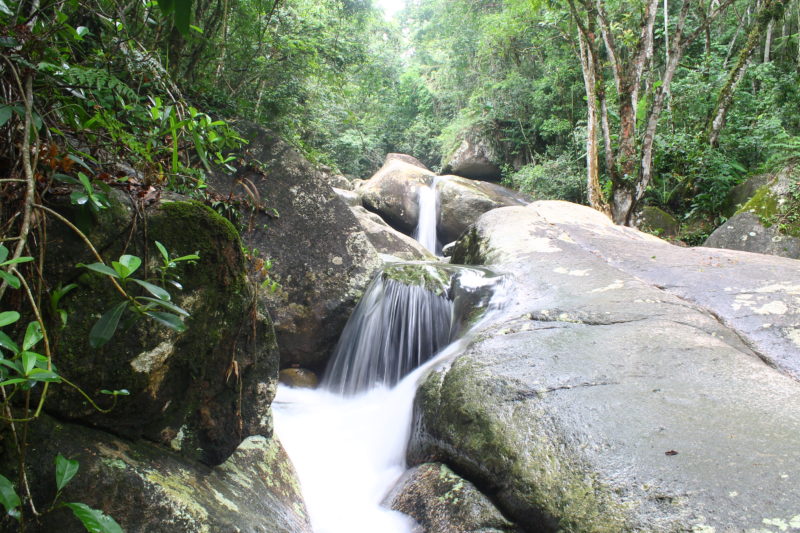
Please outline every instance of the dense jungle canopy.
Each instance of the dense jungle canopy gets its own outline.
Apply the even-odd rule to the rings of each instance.
[[[493,146],[507,183],[537,198],[557,198],[589,203],[626,224],[641,205],[659,206],[685,222],[684,240],[698,243],[721,219],[727,191],[750,176],[785,164],[800,148],[800,0],[502,0],[496,1],[412,0],[390,19],[369,0],[165,0],[148,2],[113,0],[0,0],[0,91],[1,167],[5,178],[20,178],[27,171],[43,182],[84,169],[101,182],[125,174],[111,170],[114,163],[130,166],[147,184],[164,184],[203,197],[204,174],[213,166],[241,164],[238,155],[244,143],[228,125],[243,117],[274,129],[314,161],[354,178],[366,178],[380,166],[387,151],[408,153],[437,169],[465,136],[477,136]]]

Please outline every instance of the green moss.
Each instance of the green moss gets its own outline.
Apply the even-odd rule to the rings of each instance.
[[[627,518],[627,507],[616,498],[612,488],[585,473],[589,470],[575,460],[566,458],[563,452],[564,445],[546,428],[547,418],[530,403],[516,406],[519,399],[496,405],[486,403],[486,398],[496,394],[498,388],[506,389],[500,383],[481,377],[481,369],[477,362],[462,358],[442,377],[442,373],[431,375],[420,390],[424,413],[436,420],[431,426],[438,428],[435,437],[464,456],[450,459],[473,480],[490,481],[482,478],[488,471],[510,481],[500,502],[511,516],[521,519],[518,513],[539,515],[529,523],[555,524],[561,531],[616,532],[633,530]],[[480,466],[478,470],[469,461],[480,457]]]
[[[778,212],[779,205],[777,196],[772,193],[769,186],[763,186],[757,190],[753,196],[737,213],[753,212],[760,220],[765,227],[770,227],[775,221],[775,217]]]
[[[388,266],[383,273],[383,279],[396,281],[409,286],[419,286],[439,296],[447,294],[450,283],[450,274],[444,270],[432,265],[402,264]]]
[[[800,182],[790,186],[788,193],[780,196],[772,192],[771,183],[758,189],[753,196],[737,213],[751,212],[755,214],[766,228],[776,224],[780,233],[795,237],[800,237]]]

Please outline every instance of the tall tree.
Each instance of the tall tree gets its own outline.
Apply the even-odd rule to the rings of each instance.
[[[603,135],[606,171],[612,184],[610,214],[617,224],[630,224],[635,209],[642,199],[652,178],[654,140],[659,120],[664,109],[673,79],[685,50],[733,0],[703,3],[704,15],[693,32],[687,33],[687,22],[690,8],[695,2],[683,0],[675,20],[667,60],[658,73],[653,59],[655,22],[659,6],[658,0],[641,0],[630,2],[606,2],[602,0],[565,0],[572,19],[576,25],[590,121],[587,143],[587,167],[589,191],[598,188],[597,162],[590,161],[599,153],[592,123],[599,109],[599,122]],[[612,136],[608,100],[602,82],[605,71],[613,76],[616,99],[617,130]],[[606,211],[605,203],[594,194],[590,194],[595,207]],[[631,28],[631,21],[637,25]]]

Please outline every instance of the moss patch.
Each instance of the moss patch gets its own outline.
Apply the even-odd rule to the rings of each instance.
[[[439,296],[447,294],[450,283],[450,276],[448,272],[433,265],[400,264],[387,267],[383,273],[383,279],[396,281],[409,286],[419,286]]]

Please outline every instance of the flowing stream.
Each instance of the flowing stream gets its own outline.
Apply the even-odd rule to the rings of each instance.
[[[374,279],[345,327],[320,387],[316,389],[297,389],[280,385],[273,406],[276,432],[296,467],[314,533],[410,533],[415,524],[412,519],[383,505],[383,500],[406,469],[405,454],[411,426],[413,400],[418,385],[431,368],[445,364],[464,349],[470,337],[502,304],[507,280],[486,270],[433,263],[399,263],[387,267]],[[420,229],[432,222],[433,230],[424,229],[432,250],[437,251],[435,182],[420,198]],[[410,272],[420,276],[424,288],[404,279]],[[484,311],[476,324],[470,325],[477,307]]]
[[[437,237],[438,201],[438,194],[436,188],[438,181],[438,176],[433,178],[432,186],[421,186],[418,190],[418,196],[419,214],[418,223],[413,235],[416,240],[432,253],[436,255],[440,255],[441,247]]]

